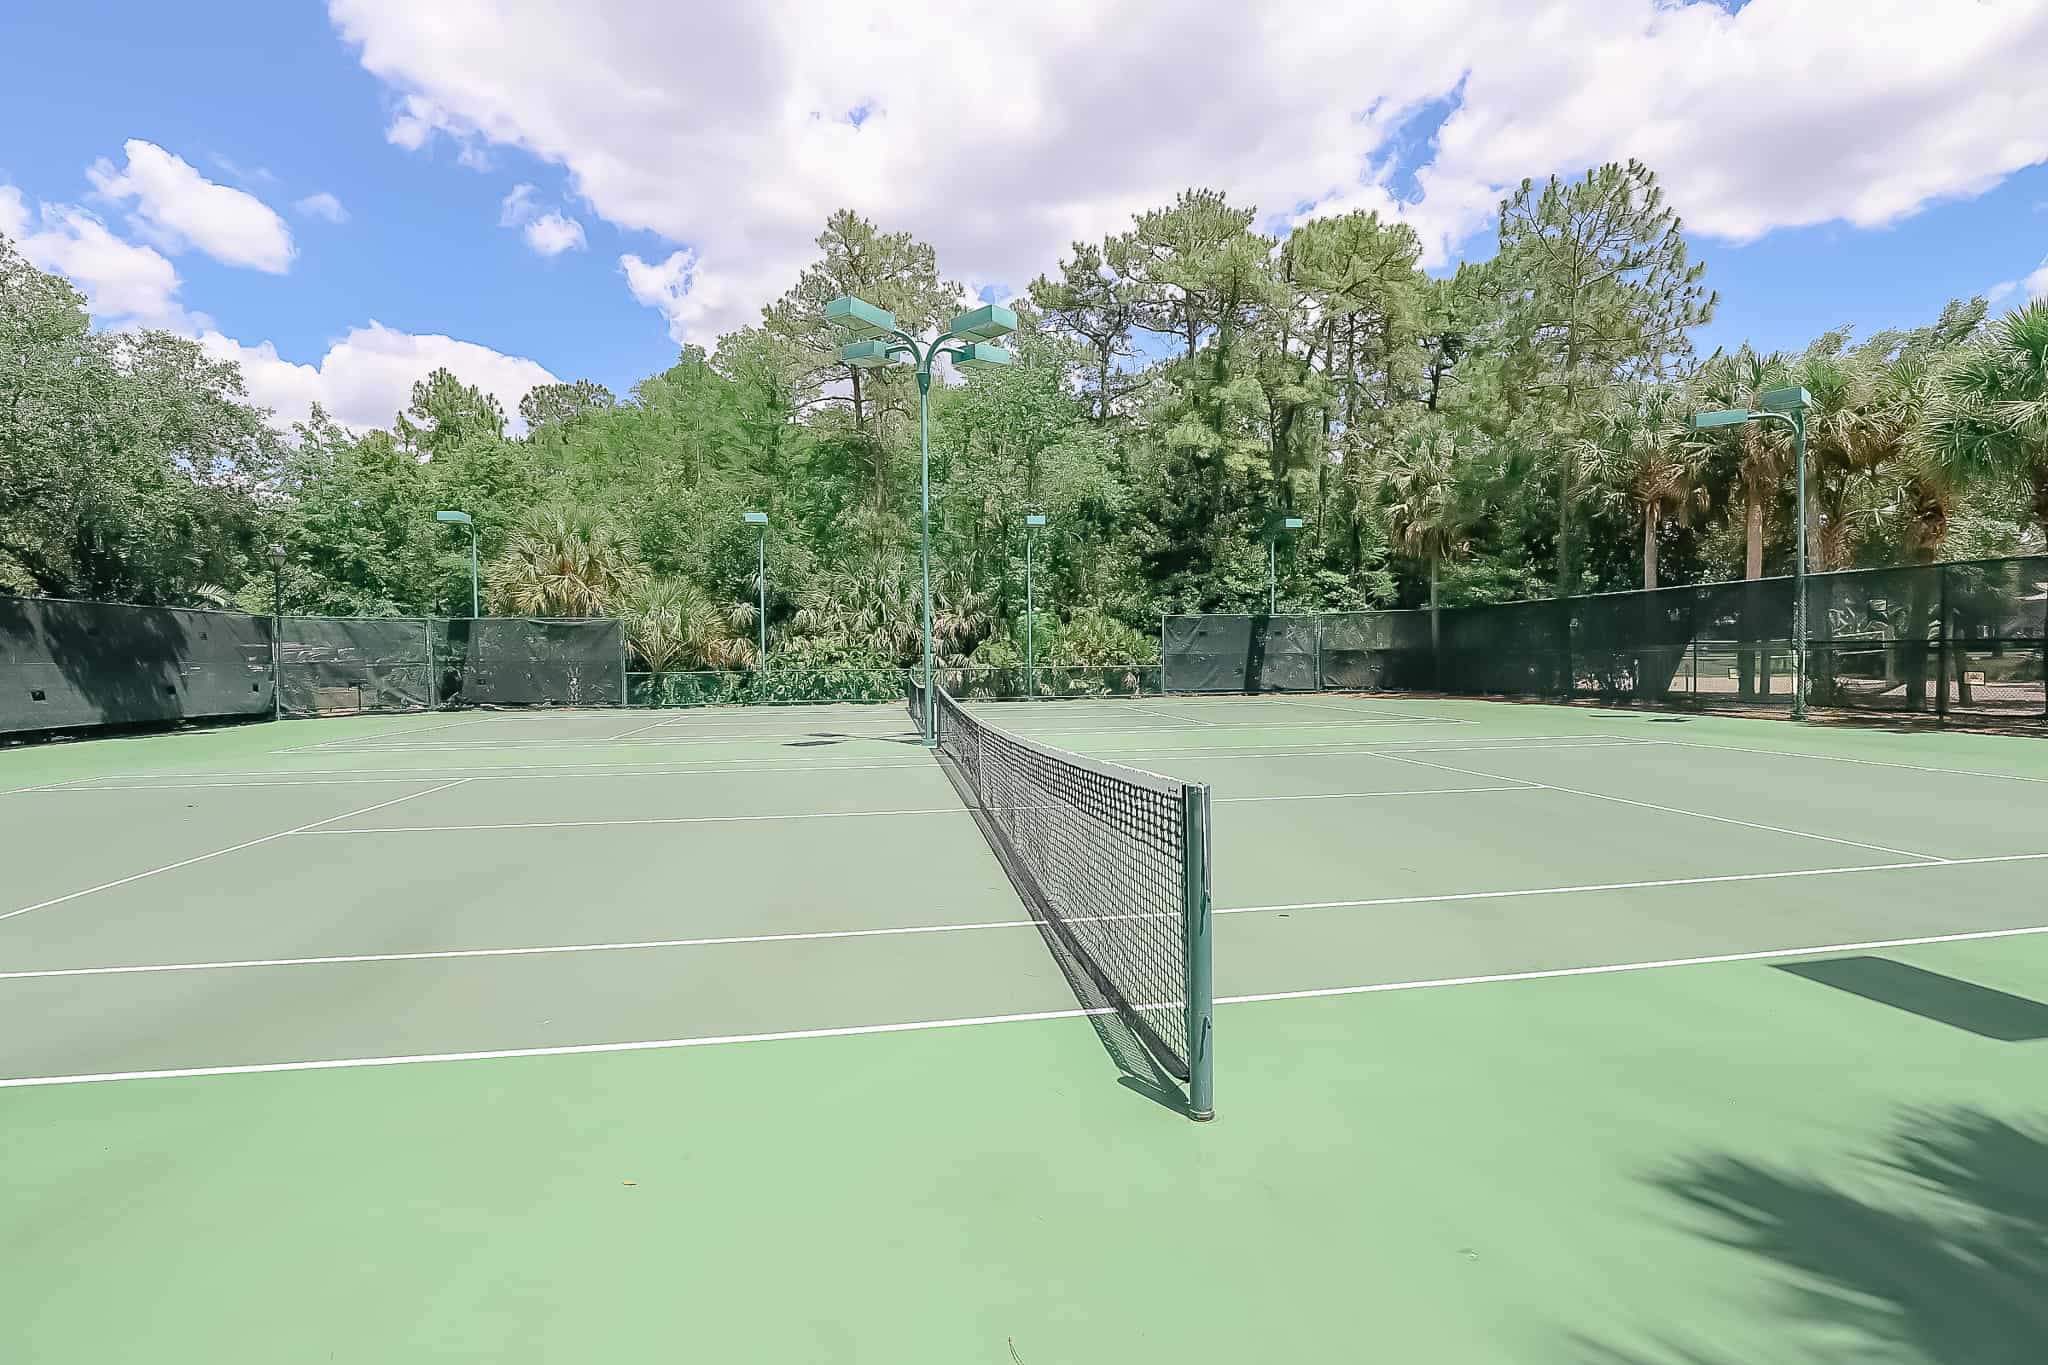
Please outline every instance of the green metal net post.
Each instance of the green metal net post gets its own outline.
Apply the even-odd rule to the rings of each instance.
[[[1215,1113],[1213,1093],[1213,988],[1210,871],[1209,865],[1211,793],[1207,785],[1191,785],[1184,790],[1183,864],[1187,973],[1186,1016],[1190,1114],[1198,1122],[1213,1119]]]

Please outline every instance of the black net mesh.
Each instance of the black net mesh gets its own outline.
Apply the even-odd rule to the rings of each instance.
[[[1429,617],[1426,611],[1332,613],[1320,618],[1320,685],[1327,690],[1365,691],[1430,689],[1437,686],[1426,658],[1430,643]]]
[[[0,734],[84,727],[264,715],[272,711],[269,619],[234,613],[133,606],[122,604],[0,597]]]
[[[942,690],[937,694],[939,751],[949,773],[1024,901],[1056,947],[1081,967],[1087,993],[1113,1009],[1175,1079],[1189,1078],[1190,921],[1198,895],[1189,886],[1190,857],[1206,876],[1206,859],[1190,853],[1187,808],[1192,788],[1178,781],[1035,744],[978,720]],[[918,705],[917,685],[912,682],[911,703]]]
[[[453,706],[620,706],[625,700],[625,650],[621,623],[615,619],[562,619],[484,618],[442,621],[436,651],[442,703]]]
[[[1238,693],[1257,691],[1257,677],[1252,646],[1254,617],[1234,615],[1168,616],[1162,627],[1162,685],[1166,691],[1179,694]]]
[[[340,618],[285,616],[280,623],[279,681],[284,715],[305,716],[426,710],[434,704],[433,623],[423,619],[387,618]]]

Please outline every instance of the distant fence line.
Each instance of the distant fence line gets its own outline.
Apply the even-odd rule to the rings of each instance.
[[[1789,705],[1794,697],[1794,579],[1777,577],[1737,582],[1442,609],[1433,627],[1428,610],[1290,615],[1189,615],[1164,617],[1161,634],[1163,686],[1168,693],[1339,691],[1431,692],[1739,706]],[[1807,592],[1809,699],[1812,705],[1849,710],[2048,718],[2048,555],[1809,575]]]
[[[501,705],[621,706],[625,701],[625,642],[616,619],[577,620],[281,617],[112,603],[0,597],[0,734],[198,720],[323,715]]]
[[[177,721],[415,711],[472,706],[672,706],[836,700],[894,701],[900,684],[871,672],[809,673],[629,673],[623,626],[615,619],[283,617],[108,603],[0,597],[0,735]],[[1426,610],[1286,615],[1166,616],[1161,625],[1161,663],[1073,667],[958,666],[939,669],[940,681],[962,699],[1062,698],[1271,691],[1432,692],[1742,706],[1790,705],[1794,680],[1793,579],[1780,578],[1468,607]],[[1809,698],[1816,707],[2048,719],[2048,555],[1808,576]]]

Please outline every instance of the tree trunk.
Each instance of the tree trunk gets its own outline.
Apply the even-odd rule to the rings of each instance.
[[[2036,455],[2030,470],[2033,488],[2032,510],[2044,538],[2048,538],[2048,451]]]
[[[1758,651],[1749,645],[1755,640],[1759,626],[1758,618],[1760,607],[1757,593],[1752,591],[1746,596],[1741,628],[1744,647],[1738,650],[1739,694],[1744,699],[1755,698],[1759,679]],[[1763,560],[1763,502],[1761,493],[1753,489],[1747,492],[1745,513],[1746,529],[1745,579],[1752,581],[1762,578]]]
[[[1098,394],[1097,421],[1098,425],[1106,425],[1110,414],[1109,408],[1111,360],[1110,349],[1106,346],[1102,349],[1098,375]]]
[[[1643,585],[1645,590],[1654,590],[1658,587],[1657,507],[1655,502],[1646,502],[1643,511]]]

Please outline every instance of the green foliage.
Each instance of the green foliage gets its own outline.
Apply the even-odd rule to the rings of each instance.
[[[1064,686],[1118,688],[1129,666],[1154,661],[1163,611],[1263,611],[1272,575],[1286,611],[1455,604],[1779,571],[1795,548],[1790,440],[1772,423],[1690,433],[1687,412],[1758,405],[1767,388],[1808,387],[1812,552],[1823,568],[2041,549],[2048,531],[2048,304],[1989,321],[1983,300],[1951,302],[1933,322],[1856,338],[1832,330],[1795,354],[1740,348],[1696,361],[1690,337],[1715,303],[1651,172],[1634,162],[1518,189],[1502,204],[1496,256],[1431,279],[1412,230],[1364,212],[1311,220],[1269,237],[1255,208],[1199,188],[1070,253],[1031,284],[1007,369],[938,377],[930,392],[932,627],[942,665],[982,668],[988,687],[1021,689],[1027,562],[1037,662]],[[517,438],[497,400],[445,369],[422,376],[388,430],[350,431],[319,411],[283,436],[246,400],[237,371],[168,333],[94,333],[77,292],[0,241],[0,591],[270,608],[269,544],[283,545],[286,609],[345,615],[465,613],[469,602],[468,533],[433,519],[444,508],[473,516],[493,610],[624,618],[647,698],[681,701],[894,696],[924,640],[915,382],[905,368],[848,371],[820,315],[829,298],[857,293],[927,336],[964,303],[930,245],[842,210],[826,222],[817,257],[760,318],[616,395],[590,380],[539,386],[520,400]],[[765,589],[747,510],[769,514]],[[767,669],[755,657],[765,594]]]

